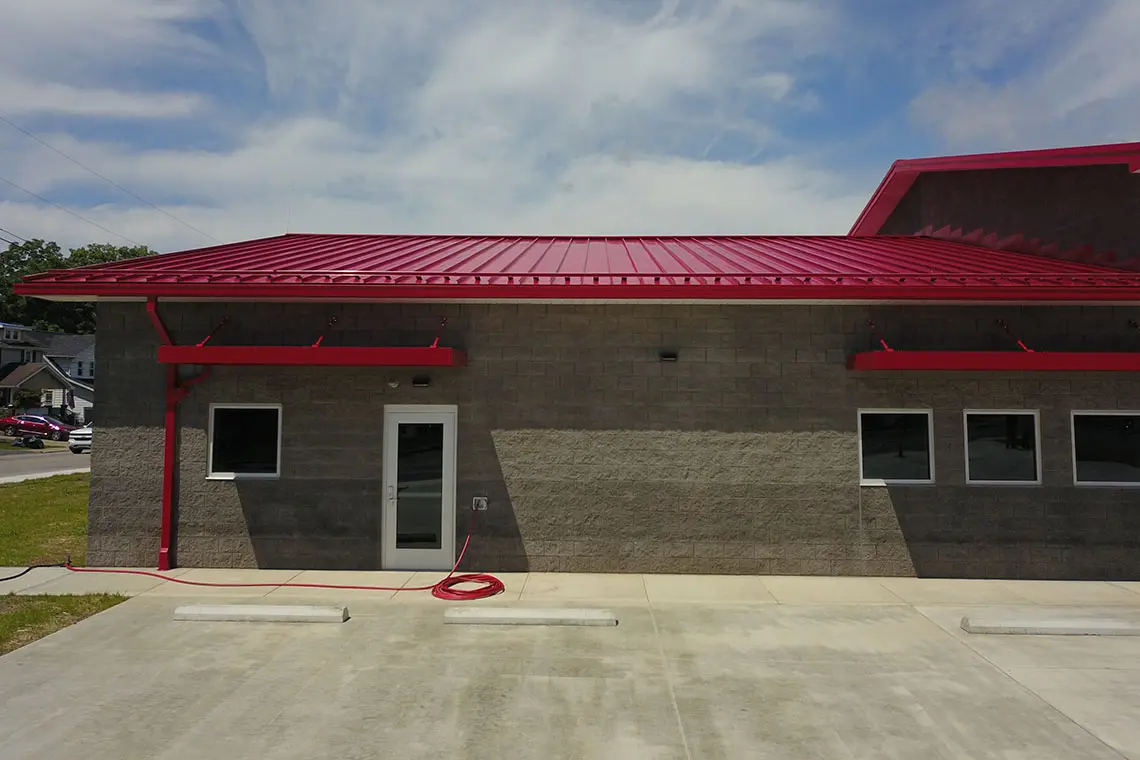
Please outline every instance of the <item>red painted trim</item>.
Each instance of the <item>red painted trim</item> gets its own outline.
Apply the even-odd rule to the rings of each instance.
[[[714,278],[694,276],[690,284],[609,285],[605,284],[531,285],[345,285],[299,284],[241,285],[224,284],[134,285],[54,283],[38,287],[29,282],[16,289],[22,295],[131,298],[154,297],[224,300],[310,300],[335,301],[403,299],[417,301],[445,300],[506,301],[527,299],[548,301],[573,300],[648,300],[905,301],[1084,302],[1140,300],[1140,274],[1097,271],[1084,275],[947,275],[875,276],[873,284],[862,284],[859,276],[812,275],[784,275],[776,282],[761,284],[717,284],[701,282]],[[933,278],[936,284],[921,284]]]
[[[1047,352],[1009,351],[904,351],[894,350],[865,352],[850,356],[847,363],[848,369],[856,371],[1084,371],[1140,372],[1140,353]]]
[[[159,346],[158,361],[165,364],[229,365],[318,366],[458,367],[465,365],[465,353],[456,349],[439,347],[359,347],[301,346]]]
[[[848,234],[852,236],[869,236],[877,234],[898,205],[909,191],[921,172],[915,171],[898,171],[896,168],[900,162],[895,162],[874,193]]]
[[[1140,170],[1140,142],[1073,147],[1068,148],[954,156],[901,160],[894,162],[849,232],[851,236],[875,236],[921,173],[932,172],[1085,166],[1124,164],[1134,173]]]

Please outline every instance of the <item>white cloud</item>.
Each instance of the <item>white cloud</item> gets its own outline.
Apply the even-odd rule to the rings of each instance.
[[[795,157],[756,165],[702,159],[708,147],[728,134],[755,154],[783,143],[764,116],[811,100],[796,80],[796,62],[819,51],[835,18],[826,0],[810,3],[779,0],[609,3],[592,0],[478,3],[287,0],[280,2],[181,0],[169,3],[66,0],[77,15],[56,29],[34,4],[2,0],[20,11],[15,18],[29,44],[0,58],[0,74],[41,89],[23,108],[68,114],[210,119],[234,139],[227,149],[147,148],[73,131],[39,131],[52,144],[219,239],[239,239],[299,231],[539,234],[844,232],[865,199],[865,188]],[[62,158],[0,128],[0,158],[10,179],[51,199],[94,188],[117,203],[77,209],[95,222],[166,251],[209,242],[153,209],[136,205]],[[236,64],[243,76],[260,69],[268,97],[266,111],[247,117],[211,99],[211,93],[128,91],[116,86],[116,74],[129,62],[174,67],[184,58],[184,71]],[[111,237],[56,209],[14,197],[0,208],[3,225],[27,237],[42,236],[73,244]],[[192,19],[241,30],[256,61],[186,31]],[[71,49],[71,71],[38,64],[38,59]],[[98,47],[84,42],[106,26],[110,38]],[[99,9],[114,14],[108,24],[94,21]],[[41,55],[30,40],[51,38]]]
[[[935,132],[956,148],[1000,149],[1131,140],[1140,136],[1140,49],[1134,42],[1140,31],[1140,4],[1133,0],[1095,0],[1077,5],[1064,0],[1038,0],[995,4],[989,0],[974,0],[977,36],[964,35],[954,54],[957,76],[927,89],[915,99],[910,112],[916,123]],[[1005,69],[1013,73],[1003,78],[994,74]]]
[[[0,80],[0,103],[4,103],[4,112],[9,115],[51,115],[130,118],[179,117],[192,115],[202,109],[205,99],[194,93],[160,93],[126,92],[110,88],[92,87],[82,88],[54,82],[40,83],[11,78]]]

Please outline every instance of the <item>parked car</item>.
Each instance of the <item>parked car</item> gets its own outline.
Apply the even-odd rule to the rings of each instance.
[[[68,440],[70,432],[76,428],[52,417],[23,414],[4,418],[0,418],[0,430],[7,436],[26,434],[49,438],[55,441]]]
[[[92,447],[93,431],[93,427],[90,422],[82,427],[70,431],[69,437],[68,448],[72,453],[77,454],[91,451]]]

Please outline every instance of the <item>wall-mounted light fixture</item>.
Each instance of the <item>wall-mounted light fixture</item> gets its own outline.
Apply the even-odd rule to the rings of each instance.
[[[413,387],[421,388],[430,386],[431,382],[430,378],[427,376],[415,376],[412,381]]]
[[[678,362],[678,352],[674,350],[661,350],[658,354],[660,361],[665,362]]]
[[[387,380],[387,387],[390,389],[397,389],[401,383],[396,379],[395,378]]]

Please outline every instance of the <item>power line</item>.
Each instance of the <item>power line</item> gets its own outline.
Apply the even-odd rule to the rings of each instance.
[[[76,212],[37,194],[19,185],[12,181],[0,176],[1,181],[43,202],[51,205],[87,223],[124,240],[136,246],[142,246],[142,244],[128,237],[114,231],[83,216]]]
[[[10,236],[22,241],[27,242],[27,239],[20,236],[10,231],[0,227],[0,231]]]
[[[107,182],[121,191],[212,241],[221,245],[221,241],[142,197],[138,195],[45,141],[41,138],[10,120],[0,113],[0,120],[38,142],[45,147],[99,178]]]

